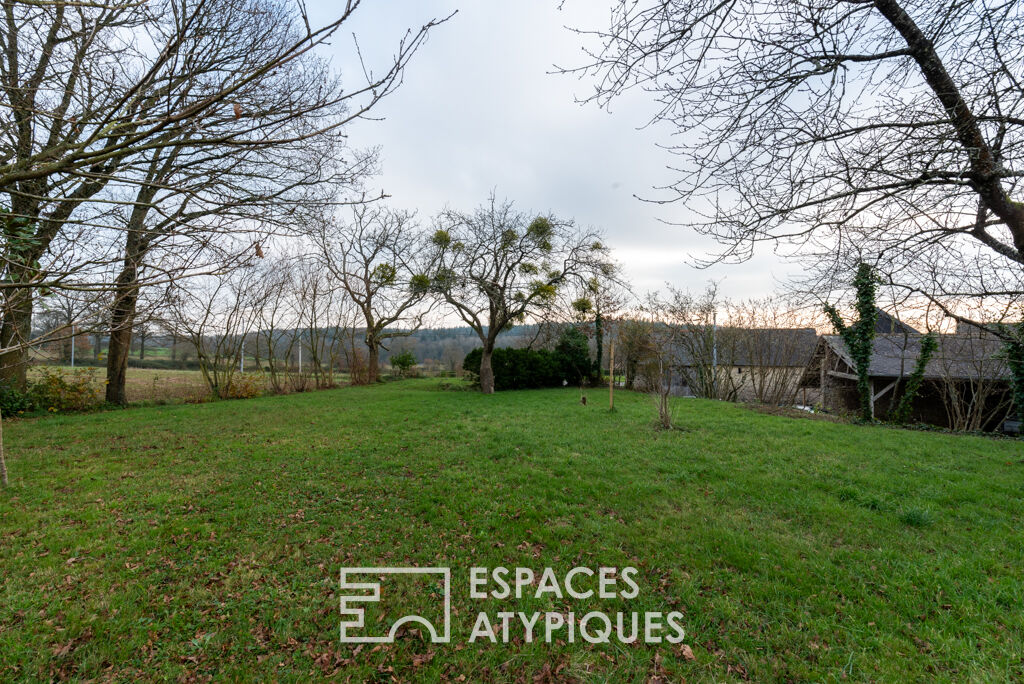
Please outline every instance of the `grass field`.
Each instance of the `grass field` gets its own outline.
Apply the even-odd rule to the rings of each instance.
[[[226,680],[543,681],[1021,681],[1024,677],[1024,447],[1018,442],[864,427],[761,414],[733,405],[684,399],[677,402],[677,431],[654,429],[654,405],[645,396],[620,393],[612,414],[597,393],[582,407],[576,390],[513,392],[490,396],[444,390],[427,380],[251,400],[145,408],[7,423],[5,433],[13,487],[0,495],[0,681],[53,678]],[[394,644],[361,647],[339,644],[338,577],[342,566],[446,565],[453,568],[453,642],[431,645],[417,630],[406,630]],[[466,642],[478,611],[582,611],[682,611],[691,653],[674,645]],[[636,600],[470,599],[469,567],[638,567]],[[409,592],[404,608],[430,611],[434,597]]]
[[[209,395],[209,389],[200,371],[188,370],[162,370],[128,368],[126,378],[126,394],[130,403],[149,402],[194,402],[201,401]],[[92,374],[94,384],[101,399],[104,395],[105,369],[99,368],[59,366],[58,368],[65,373],[80,372]],[[30,380],[39,376],[47,367],[36,366],[29,369],[28,375]]]
[[[174,403],[183,402],[194,403],[209,400],[211,391],[199,370],[181,370],[128,368],[126,376],[126,394],[129,403]],[[91,373],[98,396],[102,399],[104,395],[105,379],[105,369],[99,368],[59,366],[58,368],[65,373],[80,372]],[[46,367],[36,366],[29,369],[29,380],[37,378]],[[347,373],[335,372],[334,381],[339,384],[347,383],[349,379]],[[270,394],[269,375],[264,374],[260,380],[260,385]],[[315,384],[312,377],[307,377],[307,384],[311,389]]]

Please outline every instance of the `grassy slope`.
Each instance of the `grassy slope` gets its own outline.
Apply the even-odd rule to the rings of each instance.
[[[598,681],[641,680],[655,673],[691,681],[769,680],[1002,681],[1024,677],[1024,534],[1024,454],[1019,443],[797,420],[748,412],[741,407],[690,400],[678,403],[679,432],[652,429],[654,408],[646,397],[621,393],[616,414],[608,414],[595,392],[583,407],[575,390],[504,393],[492,397],[438,390],[431,380],[196,406],[172,406],[14,423],[5,429],[14,488],[0,495],[0,680],[42,676],[204,676],[237,679],[257,671],[286,680],[333,673],[361,681],[374,674],[427,681],[464,674],[469,680],[530,678],[549,664],[562,675]],[[450,564],[455,570],[456,641],[465,641],[477,610],[557,610],[562,604],[533,600],[498,604],[469,601],[465,575],[470,566],[638,566],[642,598],[626,606],[603,602],[598,610],[683,610],[696,661],[684,662],[670,646],[506,645],[431,646],[412,637],[376,651],[339,645],[336,582],[341,565]]]

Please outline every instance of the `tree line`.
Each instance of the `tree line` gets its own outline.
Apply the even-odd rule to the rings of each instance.
[[[366,202],[365,180],[376,170],[377,152],[352,146],[346,136],[350,123],[367,115],[401,84],[404,69],[439,20],[409,31],[397,44],[391,62],[363,66],[358,78],[344,81],[322,54],[322,47],[350,24],[362,1],[345,2],[324,25],[315,26],[302,5],[280,0],[165,0],[145,4],[128,0],[102,3],[6,2],[0,36],[2,100],[0,126],[0,381],[23,389],[33,342],[33,314],[59,297],[73,313],[63,335],[100,326],[108,341],[107,400],[123,404],[126,360],[136,322],[157,299],[170,311],[188,306],[190,279],[219,278],[258,261],[272,242],[303,234],[339,205]]]

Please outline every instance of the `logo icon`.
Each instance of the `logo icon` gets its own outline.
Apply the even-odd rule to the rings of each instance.
[[[417,623],[427,630],[432,643],[450,643],[451,587],[451,568],[439,567],[354,567],[342,569],[340,575],[340,637],[342,643],[393,643],[400,628],[406,625]],[[384,618],[388,617],[383,605],[386,601],[388,589],[408,590],[409,581],[416,582],[415,590],[436,593],[439,582],[443,602],[443,613],[432,620],[419,614],[405,615],[389,623]],[[367,620],[367,613],[372,608],[382,609],[376,620]],[[382,603],[382,584],[386,600]]]

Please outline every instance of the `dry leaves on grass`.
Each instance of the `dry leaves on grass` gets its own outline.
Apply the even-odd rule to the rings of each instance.
[[[429,651],[421,654],[414,654],[412,660],[412,664],[414,668],[423,666],[429,663],[433,660],[435,654],[433,651]]]
[[[69,655],[82,644],[93,638],[93,633],[91,629],[86,629],[81,635],[62,644],[52,647],[52,655],[56,658],[63,658]]]
[[[532,680],[533,684],[556,684],[568,682],[574,682],[579,681],[563,672],[568,667],[568,660],[562,659],[553,666],[550,661],[544,663],[543,667],[533,675]]]

